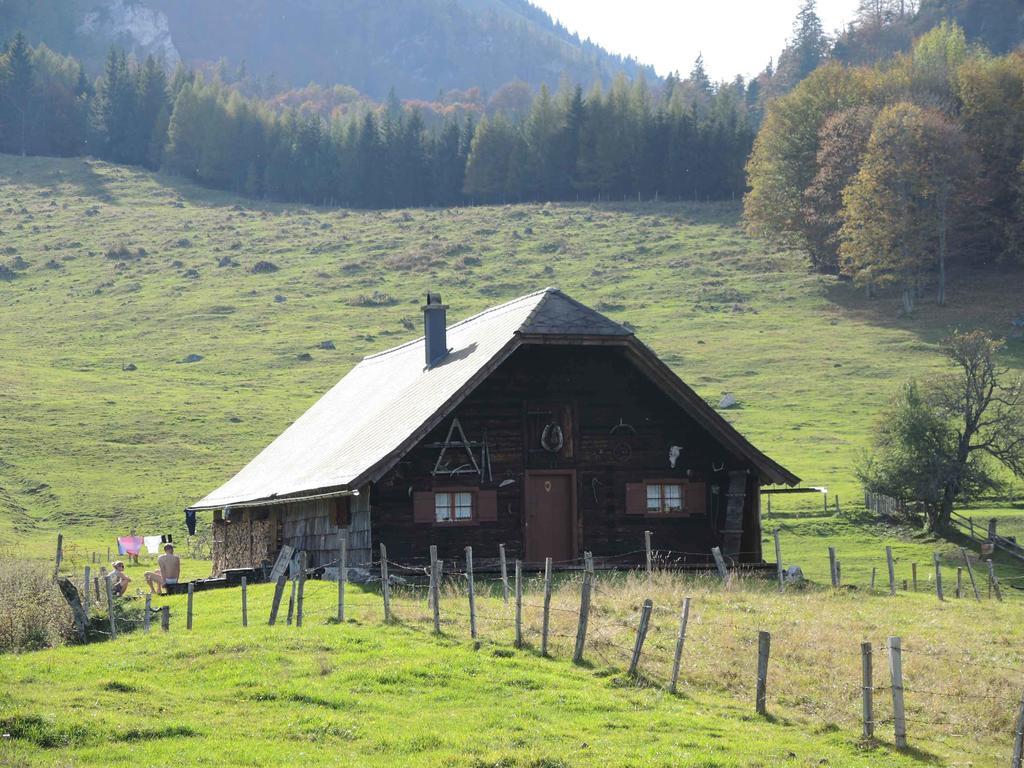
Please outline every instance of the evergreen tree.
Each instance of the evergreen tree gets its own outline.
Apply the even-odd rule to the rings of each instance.
[[[145,145],[141,144],[137,130],[137,92],[136,83],[130,71],[124,51],[112,47],[107,56],[104,73],[99,82],[94,108],[94,118],[101,156],[115,162],[136,163],[141,161]]]
[[[3,79],[3,108],[5,120],[14,139],[12,143],[23,156],[27,153],[30,128],[35,111],[33,88],[34,78],[34,68],[29,47],[23,34],[19,31],[6,48],[2,59]]]
[[[789,90],[815,70],[828,57],[829,43],[816,10],[816,0],[803,0],[793,24],[793,36],[788,45],[780,56],[776,76],[782,90]]]
[[[163,67],[150,55],[138,73],[138,104],[135,129],[137,133],[135,140],[138,160],[152,169],[158,168],[162,157],[162,151],[167,139],[170,112],[169,96],[167,78]]]

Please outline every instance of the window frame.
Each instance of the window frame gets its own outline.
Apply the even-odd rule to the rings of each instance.
[[[645,491],[645,503],[644,516],[656,519],[686,517],[691,515],[686,504],[686,497],[687,481],[676,478],[655,478],[643,480]],[[665,489],[666,485],[678,488],[680,505],[678,510],[665,510]],[[652,511],[648,504],[652,487],[657,487],[661,507],[660,511]]]
[[[432,525],[443,527],[471,526],[479,524],[479,508],[478,489],[458,486],[433,487],[430,491],[433,495],[435,513]],[[467,494],[470,498],[470,518],[456,518],[456,512],[457,506],[455,502],[456,494]],[[448,495],[448,509],[450,517],[446,520],[438,520],[436,516],[437,498],[441,494]]]

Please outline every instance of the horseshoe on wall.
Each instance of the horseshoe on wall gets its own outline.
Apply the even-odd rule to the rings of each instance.
[[[553,422],[546,425],[542,433],[540,442],[543,449],[551,453],[556,453],[562,449],[564,445],[564,435],[560,426]]]

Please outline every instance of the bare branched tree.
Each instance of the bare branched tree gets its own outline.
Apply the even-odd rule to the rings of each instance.
[[[956,332],[944,342],[944,352],[956,369],[923,389],[912,383],[902,389],[880,421],[874,437],[874,453],[866,458],[857,473],[867,489],[924,505],[930,529],[947,528],[955,501],[967,501],[983,492],[999,488],[1001,484],[997,467],[1001,466],[1020,479],[1024,477],[1024,379],[1013,377],[1008,369],[996,360],[1003,343],[982,331]]]

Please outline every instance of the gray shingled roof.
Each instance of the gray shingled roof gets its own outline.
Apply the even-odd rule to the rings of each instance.
[[[191,506],[196,509],[215,509],[235,504],[269,502],[286,497],[353,489],[382,475],[446,416],[509,355],[529,339],[546,336],[582,337],[605,336],[628,345],[640,364],[665,386],[683,407],[760,466],[762,462],[775,483],[797,479],[755,449],[652,354],[629,330],[554,288],[545,288],[448,326],[447,343],[451,351],[442,361],[426,368],[423,337],[364,359],[229,481]]]

